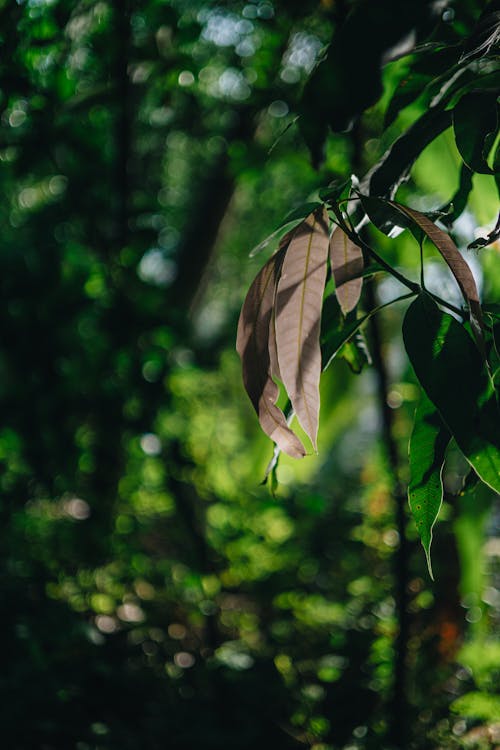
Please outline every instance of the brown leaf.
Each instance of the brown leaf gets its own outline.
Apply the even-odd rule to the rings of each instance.
[[[241,311],[239,320],[236,347],[242,361],[243,380],[245,388],[256,411],[263,431],[288,455],[296,458],[305,456],[305,450],[301,442],[288,426],[283,412],[275,405],[280,390],[270,375],[269,334],[276,284],[284,254],[283,250],[272,257],[257,275],[248,292]]]
[[[434,224],[425,214],[392,201],[388,202],[413,220],[426,235],[439,251],[451,270],[469,307],[471,325],[473,332],[481,350],[484,350],[483,323],[478,291],[475,280],[468,264],[459,251],[451,237]]]
[[[275,288],[273,302],[273,307],[271,315],[269,331],[269,341],[268,345],[270,361],[270,374],[272,378],[282,380],[280,372],[277,351],[275,324],[276,311],[275,306],[277,290],[276,285]],[[280,241],[278,253],[282,254],[279,263],[279,269],[277,269],[276,278],[279,277],[284,256],[294,234],[296,228],[285,234]]]
[[[329,247],[330,253],[330,261],[335,283],[337,299],[344,315],[355,308],[360,298],[363,281],[362,277],[356,278],[363,270],[363,256],[361,248],[349,239],[343,230],[339,227],[332,234]]]
[[[328,232],[328,216],[325,208],[309,215],[295,231],[285,256],[277,289],[275,325],[279,366],[282,381],[287,391],[294,411],[316,450],[319,410],[319,381],[321,370],[321,354],[319,340],[322,301],[326,275],[329,237]]]

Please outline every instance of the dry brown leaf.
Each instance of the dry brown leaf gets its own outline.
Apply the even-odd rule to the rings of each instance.
[[[330,261],[335,283],[337,299],[344,315],[355,308],[360,298],[363,281],[362,277],[354,278],[363,271],[363,256],[361,248],[350,239],[339,226],[333,233],[330,239]]]
[[[297,458],[305,456],[305,450],[300,440],[288,426],[283,412],[276,406],[279,390],[270,373],[269,336],[276,284],[284,254],[284,249],[270,259],[258,274],[251,286],[244,302],[239,318],[236,348],[241,358],[244,386],[257,413],[262,429],[284,452],[293,457]]]
[[[270,373],[271,377],[282,380],[279,367],[277,348],[275,325],[275,310],[273,306],[270,323],[268,345],[270,364]]]
[[[319,381],[321,370],[321,353],[319,341],[322,301],[326,277],[329,237],[328,230],[328,216],[325,208],[309,215],[295,231],[285,256],[277,289],[275,326],[279,366],[281,378],[300,423],[316,449],[319,412]]]
[[[392,201],[388,202],[413,220],[426,235],[439,251],[451,270],[469,307],[471,326],[480,348],[484,348],[482,311],[480,306],[479,295],[475,280],[468,264],[459,251],[451,237],[434,224],[425,214]]]
[[[273,307],[271,315],[269,333],[269,343],[268,345],[270,361],[270,376],[276,379],[282,380],[280,372],[277,351],[275,327],[275,305],[277,289],[275,288],[273,303]],[[296,228],[294,228],[283,236],[279,244],[278,252],[281,256],[276,274],[276,278],[280,276],[281,267],[285,252],[289,245]]]

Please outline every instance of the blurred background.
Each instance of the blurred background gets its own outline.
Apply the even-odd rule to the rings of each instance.
[[[249,251],[275,229],[286,214],[334,178],[364,173],[420,111],[417,104],[402,114],[382,137],[382,111],[394,87],[400,61],[386,65],[382,99],[353,131],[329,137],[323,166],[315,171],[296,122],[301,89],[349,3],[300,1],[203,2],[199,0],[3,0],[0,4],[0,99],[1,225],[0,472],[2,640],[0,718],[2,745],[8,750],[254,749],[362,750],[372,748],[500,748],[500,513],[488,491],[463,492],[464,460],[451,449],[445,472],[446,496],[434,539],[434,583],[430,580],[412,520],[396,513],[407,471],[405,453],[418,391],[401,343],[402,303],[385,310],[365,335],[375,364],[356,376],[343,359],[323,375],[319,453],[298,461],[280,458],[277,489],[261,485],[272,451],[243,390],[234,343],[238,314],[248,286],[271,249],[249,259]],[[460,159],[448,130],[420,156],[400,196],[416,208],[433,208],[449,200],[457,185]],[[468,208],[454,228],[462,247],[494,224],[498,201],[492,177],[478,175]],[[487,301],[499,300],[498,244],[468,257]],[[377,233],[378,252],[418,279],[418,248],[405,234],[395,242]],[[455,35],[466,34],[486,3],[463,0],[443,5],[439,22]],[[458,294],[437,257],[429,251],[428,268],[443,297]],[[372,298],[384,302],[399,294],[398,285],[382,276],[370,285]],[[387,419],[395,455],[388,462]],[[401,567],[401,528],[405,528],[405,558]]]

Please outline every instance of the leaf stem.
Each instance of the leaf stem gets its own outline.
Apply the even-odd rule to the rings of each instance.
[[[438,303],[443,306],[446,307],[453,312],[458,315],[464,320],[468,317],[466,313],[461,309],[450,303],[444,300],[434,293],[426,289],[425,291]]]

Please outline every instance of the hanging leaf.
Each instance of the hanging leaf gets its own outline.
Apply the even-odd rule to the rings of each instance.
[[[488,137],[498,132],[497,92],[493,94],[474,91],[463,96],[453,110],[453,126],[456,144],[464,163],[473,171],[484,174],[492,174],[493,170],[487,165],[488,140],[492,144]]]
[[[336,295],[342,310],[345,315],[355,308],[361,295],[363,280],[360,274],[363,268],[363,257],[362,250],[347,235],[339,226],[332,234],[329,245],[330,261],[336,289]]]
[[[269,371],[272,378],[282,380],[280,372],[278,359],[276,338],[275,325],[275,318],[276,312],[275,308],[276,288],[273,303],[273,308],[271,314],[270,325],[269,329],[268,350],[270,363],[270,367]]]
[[[500,491],[500,436],[499,432],[500,416],[493,387],[480,353],[464,327],[451,316],[441,311],[432,298],[424,291],[408,308],[403,324],[403,336],[406,350],[417,377],[430,400],[434,404],[464,455],[482,480],[496,491]]]
[[[275,324],[279,367],[281,378],[300,423],[316,449],[319,409],[319,381],[321,370],[321,355],[319,339],[322,302],[326,276],[329,235],[328,230],[328,216],[325,208],[311,214],[295,231],[283,262],[281,276],[278,283],[276,302],[276,320]]]
[[[395,202],[390,203],[404,214],[412,219],[415,223],[426,235],[439,251],[451,270],[469,307],[471,324],[475,338],[481,350],[484,351],[483,323],[478,290],[473,276],[469,266],[448,234],[437,227],[425,214],[401,205]]]
[[[284,452],[293,457],[301,457],[305,455],[305,450],[301,442],[288,426],[283,413],[275,404],[280,390],[270,375],[269,334],[276,285],[284,254],[283,250],[270,259],[256,277],[250,288],[243,305],[239,320],[236,347],[242,362],[243,380],[245,388],[258,415],[262,429]]]
[[[410,480],[408,488],[408,495],[410,507],[426,556],[430,576],[433,580],[430,550],[432,539],[432,530],[439,513],[443,497],[442,469],[444,464],[445,452],[451,436],[434,406],[423,391],[420,403],[416,411],[414,425],[409,445]]]

